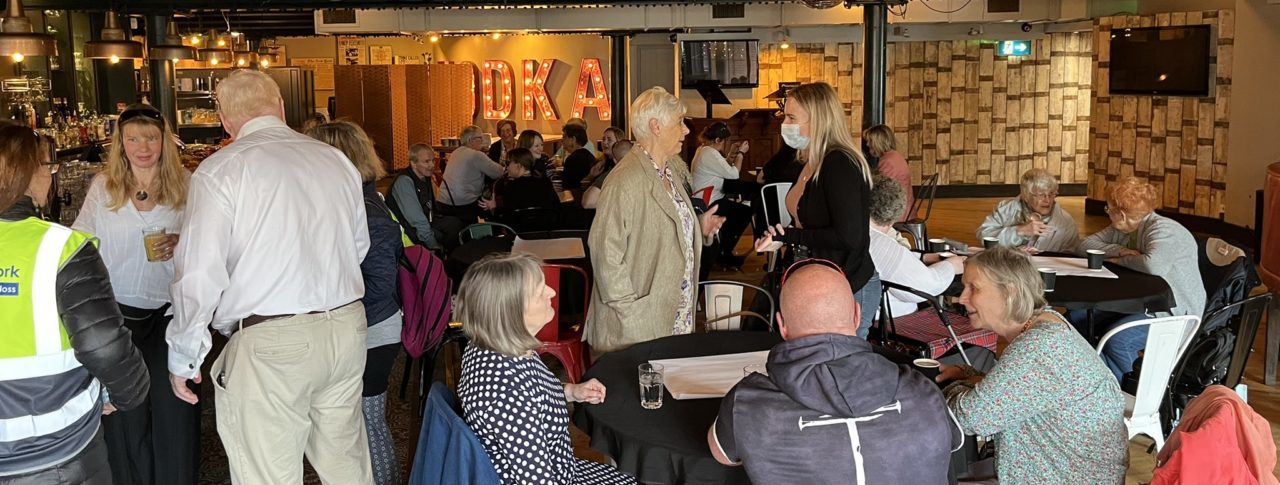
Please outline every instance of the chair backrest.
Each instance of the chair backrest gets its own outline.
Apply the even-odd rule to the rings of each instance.
[[[550,263],[544,263],[541,268],[547,285],[555,290],[556,294],[552,299],[553,316],[550,322],[541,329],[535,336],[538,340],[545,342],[557,342],[560,338],[561,300],[564,295],[563,273],[567,271],[580,274],[584,283],[582,289],[583,314],[585,315],[589,305],[590,300],[591,282],[585,270],[576,266]]]
[[[956,333],[943,307],[943,302],[939,296],[929,294],[920,290],[885,280],[881,280],[882,292],[879,313],[879,325],[882,338],[888,339],[892,335],[896,334],[896,330],[891,309],[890,292],[894,291],[911,295],[921,299],[926,302],[936,315],[941,325],[946,328],[964,361],[972,366],[968,353],[963,346],[962,341]]]
[[[930,216],[935,198],[939,179],[939,174],[935,173],[922,180],[922,184],[918,187],[916,195],[909,213],[911,217],[908,220],[918,219],[920,221],[927,221]],[[919,210],[922,205],[925,206],[926,211],[924,217],[919,217]]]
[[[519,234],[541,231],[550,231],[556,229],[560,223],[560,212],[558,208],[542,207],[527,207],[510,210],[503,215],[502,220]]]
[[[785,200],[787,193],[792,189],[793,183],[773,183],[761,187],[761,199],[764,206],[764,211],[765,221],[768,226],[772,226],[776,224],[780,224],[786,227],[791,225],[791,215],[787,210],[785,204]]]
[[[1251,260],[1244,251],[1218,238],[1211,237],[1203,238],[1197,237],[1199,268],[1206,294],[1204,310],[1206,315],[1201,326],[1201,333],[1207,333],[1225,324],[1235,314],[1231,312],[1221,313],[1216,310],[1246,299],[1255,286],[1261,283]]]
[[[773,318],[777,310],[776,303],[771,293],[758,286],[735,281],[723,280],[711,280],[699,282],[699,287],[702,298],[705,320],[705,327],[707,331],[733,331],[742,330],[743,317],[753,317],[763,320],[771,332],[774,327]],[[762,315],[752,312],[743,310],[743,290],[746,288],[754,289],[756,295],[764,295],[768,302],[768,315]]]
[[[428,395],[409,482],[412,485],[430,485],[460,483],[499,483],[497,472],[478,438],[466,423],[456,398],[442,382],[434,382]]]
[[[424,247],[415,245],[405,248],[398,272],[398,287],[404,319],[402,330],[402,343],[413,358],[419,358],[437,343],[447,327],[452,312],[451,283],[441,259]]]
[[[1246,363],[1251,353],[1253,346],[1262,318],[1273,298],[1271,294],[1261,294],[1233,304],[1218,311],[1234,314],[1233,320],[1236,331],[1236,339],[1225,378],[1222,384],[1233,389],[1242,381]],[[1211,318],[1207,315],[1206,320]]]
[[[694,192],[691,196],[694,199],[701,199],[703,203],[708,207],[711,203],[712,192],[714,188],[713,186],[708,186],[700,189]]]
[[[484,222],[469,225],[462,230],[459,234],[459,240],[460,244],[464,244],[469,241],[489,237],[515,237],[518,233],[511,227],[504,224],[493,222]]]
[[[1132,415],[1137,416],[1151,415],[1157,413],[1166,391],[1175,364],[1179,361],[1199,327],[1200,317],[1191,315],[1144,319],[1126,323],[1113,328],[1104,335],[1096,347],[1099,354],[1111,338],[1122,331],[1141,326],[1148,326],[1148,335],[1142,361],[1142,369],[1139,380]]]

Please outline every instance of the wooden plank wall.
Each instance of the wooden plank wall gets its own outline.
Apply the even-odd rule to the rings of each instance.
[[[1093,58],[1094,84],[1090,160],[1089,198],[1105,201],[1109,183],[1126,176],[1145,178],[1160,189],[1162,208],[1182,213],[1219,218],[1224,208],[1227,140],[1234,26],[1234,12],[1230,10],[1165,13],[1155,15],[1103,17],[1095,20],[1093,36],[1097,48]],[[1201,25],[1214,26],[1217,42],[1211,72],[1215,79],[1210,88],[1211,95],[1204,98],[1161,96],[1110,95],[1108,91],[1109,69],[1109,41],[1112,28]]]
[[[995,56],[995,44],[966,41],[901,42],[890,44],[887,61],[889,67],[886,114],[887,122],[895,131],[899,149],[908,159],[914,182],[919,183],[923,176],[940,173],[940,184],[1016,184],[1020,173],[1032,167],[1047,168],[1065,183],[1084,183],[1087,178],[1089,111],[1088,101],[1091,85],[1091,33],[1055,33],[1033,42],[1033,55],[1020,58]],[[844,102],[852,129],[862,127],[862,48],[858,43],[796,44],[786,51],[773,44],[761,47],[761,87],[770,91],[781,81],[826,81],[835,85]]]

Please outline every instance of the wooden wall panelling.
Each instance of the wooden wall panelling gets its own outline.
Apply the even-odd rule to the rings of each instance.
[[[406,65],[406,103],[408,131],[407,136],[409,144],[424,143],[431,145],[439,145],[439,139],[432,135],[430,120],[429,88],[430,84],[430,65]]]
[[[1234,13],[1229,10],[1163,13],[1158,15],[1105,17],[1096,20],[1092,35],[1094,86],[1090,113],[1085,113],[1091,126],[1089,196],[1105,201],[1108,184],[1119,178],[1132,175],[1148,180],[1160,189],[1160,201],[1164,209],[1210,217],[1220,216],[1225,185],[1225,171],[1231,76],[1230,62],[1234,33]],[[1210,25],[1217,36],[1212,69],[1214,76],[1209,97],[1190,97],[1110,95],[1106,87],[1109,77],[1109,43],[1112,30],[1121,28],[1181,25]],[[1105,155],[1099,152],[1100,147],[1107,147]]]
[[[1024,57],[996,57],[994,45],[973,41],[941,41],[893,43],[887,53],[886,122],[896,133],[899,149],[907,159],[915,182],[937,172],[942,184],[1016,184],[1021,173],[1033,166],[1046,167],[1068,184],[1087,181],[1090,141],[1089,102],[1092,73],[1090,51],[1092,33],[1056,33],[1034,43],[1032,55]],[[771,43],[762,47],[761,82],[771,92],[779,81],[826,81],[836,88],[848,113],[851,130],[860,133],[862,101],[861,45],[856,43],[800,44],[786,51]]]

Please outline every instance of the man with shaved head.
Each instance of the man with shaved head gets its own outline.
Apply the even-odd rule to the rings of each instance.
[[[708,442],[714,457],[723,464],[744,466],[753,483],[794,483],[801,479],[813,483],[884,483],[947,484],[950,453],[960,435],[948,416],[942,396],[935,384],[921,374],[878,355],[867,341],[857,337],[860,312],[845,277],[834,265],[810,264],[792,271],[781,290],[781,311],[777,316],[783,341],[769,352],[766,375],[755,373],[743,379],[724,397],[717,420],[708,432]]]

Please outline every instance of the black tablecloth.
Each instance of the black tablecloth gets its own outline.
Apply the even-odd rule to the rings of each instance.
[[[1167,311],[1175,306],[1175,300],[1171,289],[1163,278],[1112,263],[1104,263],[1105,267],[1117,275],[1116,279],[1073,276],[1060,276],[1056,278],[1055,291],[1045,293],[1046,300],[1053,306],[1064,307],[1069,310],[1097,310],[1131,314],[1135,313]],[[956,275],[952,284],[943,294],[949,296],[959,296],[963,290],[962,275]],[[1076,257],[1072,255],[1052,253],[1042,253],[1046,256]]]
[[[777,334],[764,332],[722,332],[673,336],[635,345],[625,350],[604,355],[587,372],[584,379],[596,378],[607,387],[607,401],[598,405],[578,405],[573,417],[575,425],[589,434],[593,448],[612,457],[620,469],[647,483],[738,484],[749,482],[743,467],[725,467],[714,460],[707,446],[706,433],[719,412],[720,399],[675,400],[666,391],[661,409],[647,410],[640,407],[637,365],[650,360],[714,355],[766,350],[782,340]]]
[[[1051,305],[1064,307],[1069,310],[1088,309],[1130,314],[1138,313],[1167,311],[1175,306],[1175,301],[1171,288],[1163,278],[1112,263],[1104,263],[1105,267],[1117,275],[1116,279],[1073,276],[1060,276],[1056,278],[1055,291],[1046,293],[1045,297]],[[1191,265],[1198,264],[1192,260]]]

